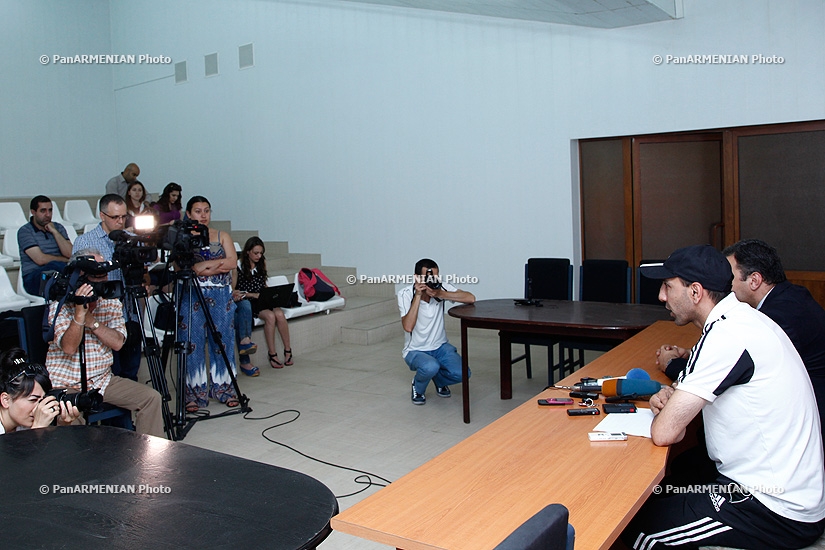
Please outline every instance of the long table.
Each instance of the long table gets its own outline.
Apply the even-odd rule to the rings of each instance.
[[[69,426],[27,430],[0,435],[0,472],[3,494],[0,500],[0,516],[3,520],[2,543],[4,548],[229,548],[314,549],[330,533],[329,519],[339,510],[336,498],[324,484],[302,473],[117,428],[97,426]]]
[[[614,345],[626,340],[657,321],[669,318],[669,314],[663,306],[594,302],[541,300],[541,307],[517,305],[513,299],[481,300],[473,304],[452,307],[448,314],[461,320],[461,338],[463,413],[464,423],[470,423],[468,328],[477,328],[498,330],[500,343],[500,367],[501,399],[512,399],[512,359],[511,344],[516,335],[541,335],[553,338]]]
[[[608,549],[664,475],[668,449],[654,446],[650,439],[630,436],[626,442],[591,443],[586,435],[604,416],[568,417],[564,407],[539,407],[534,399],[530,400],[395,482],[340,513],[330,521],[335,530],[406,550],[490,550],[530,517],[549,503],[561,503],[570,510],[570,522],[576,530],[576,549]],[[672,322],[660,321],[600,357],[560,383],[570,385],[583,376],[599,377],[624,374],[633,367],[645,368],[657,381],[668,381],[655,367],[653,353],[662,343],[690,347],[698,339],[698,330],[691,325],[679,328]],[[562,390],[548,389],[535,397],[567,396]]]

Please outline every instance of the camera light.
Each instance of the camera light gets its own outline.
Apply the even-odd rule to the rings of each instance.
[[[134,221],[136,230],[150,230],[154,229],[155,225],[155,217],[150,215],[141,215],[135,217]]]

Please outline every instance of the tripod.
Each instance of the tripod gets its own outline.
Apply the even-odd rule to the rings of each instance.
[[[215,324],[191,265],[182,265],[190,262],[179,261],[180,270],[175,274],[175,291],[174,302],[178,320],[182,319],[184,314],[188,313],[187,326],[192,328],[192,307],[186,312],[182,311],[183,297],[194,294],[205,317],[208,334],[216,344],[222,358],[227,368],[228,373],[239,402],[239,407],[214,415],[188,417],[185,409],[186,397],[185,393],[186,387],[187,357],[191,352],[189,341],[181,341],[178,332],[178,323],[175,323],[175,353],[177,357],[177,402],[175,418],[176,435],[177,440],[183,439],[190,429],[199,421],[228,416],[253,411],[248,405],[249,399],[241,391],[235,374],[230,367],[230,362],[223,344],[222,336]],[[195,302],[190,301],[193,307]]]
[[[160,357],[160,351],[154,326],[154,321],[148,301],[148,294],[142,283],[143,271],[142,265],[123,267],[125,286],[124,304],[126,304],[127,322],[134,313],[138,320],[143,348],[146,358],[152,386],[161,396],[162,417],[164,422],[164,430],[169,440],[178,440],[175,429],[175,423],[169,405],[171,398],[166,380],[164,367]],[[145,329],[144,321],[139,304],[142,304],[148,313],[150,330],[148,336]]]

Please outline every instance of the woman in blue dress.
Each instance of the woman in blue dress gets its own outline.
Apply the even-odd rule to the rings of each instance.
[[[193,270],[216,328],[223,342],[215,342],[207,328],[206,317],[192,289],[184,293],[181,300],[179,332],[179,340],[189,342],[189,354],[187,358],[186,389],[186,412],[196,412],[199,408],[208,406],[210,397],[230,407],[237,407],[239,403],[228,369],[235,373],[234,349],[226,344],[234,344],[235,334],[234,320],[235,304],[232,297],[231,274],[237,263],[237,257],[230,233],[209,227],[211,219],[211,204],[204,196],[194,196],[187,201],[186,212],[189,219],[208,227],[209,239],[209,244],[196,252]],[[207,372],[205,351],[208,343],[209,350],[209,368]],[[225,351],[229,364],[224,361],[221,349]]]

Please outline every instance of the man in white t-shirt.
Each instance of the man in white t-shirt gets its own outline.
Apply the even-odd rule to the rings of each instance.
[[[733,275],[726,257],[708,244],[677,249],[663,264],[643,266],[642,275],[663,281],[659,296],[679,326],[691,323],[702,329],[702,334],[673,386],[666,386],[649,401],[655,416],[650,430],[654,445],[665,446],[681,441],[690,422],[702,412],[709,456],[714,462],[719,475],[712,484],[690,484],[691,491],[675,490],[663,480],[660,492],[649,499],[623,533],[623,540],[634,548],[725,546],[740,548],[804,548],[819,539],[825,527],[825,476],[819,416],[811,383],[801,359],[786,333],[770,318],[738,300],[731,290]]]
[[[474,295],[469,292],[461,290],[446,282],[441,282],[438,265],[432,259],[422,259],[415,264],[415,283],[402,289],[397,294],[398,304],[405,333],[405,343],[402,354],[409,368],[416,373],[412,383],[411,398],[414,405],[422,405],[426,403],[425,391],[431,380],[436,388],[436,394],[441,397],[451,397],[449,385],[461,382],[461,359],[455,347],[448,342],[444,325],[444,316],[446,309],[446,301],[470,304],[475,301]]]

